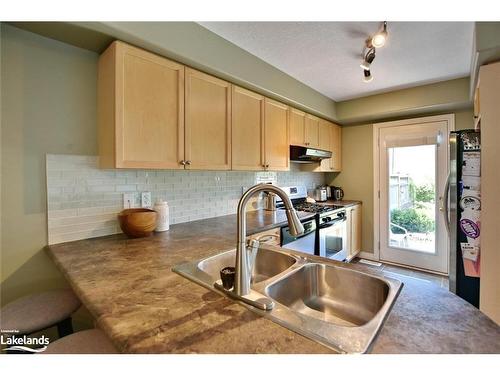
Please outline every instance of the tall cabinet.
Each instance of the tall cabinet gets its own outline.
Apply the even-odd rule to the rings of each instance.
[[[480,119],[481,141],[481,244],[480,255],[481,259],[480,272],[480,310],[487,315],[498,324],[500,324],[500,299],[499,295],[500,275],[500,253],[499,249],[500,237],[500,215],[500,197],[499,193],[500,179],[500,154],[499,150],[500,138],[500,108],[499,103],[500,81],[500,62],[480,67],[479,80],[480,96],[477,95],[477,106],[475,110]]]

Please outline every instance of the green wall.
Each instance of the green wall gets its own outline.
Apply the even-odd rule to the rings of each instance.
[[[354,126],[343,126],[342,131],[342,172],[337,174],[330,174],[330,179],[329,183],[336,186],[341,186],[345,192],[345,199],[359,200],[363,202],[362,223],[362,250],[368,252],[373,253],[373,224],[374,208],[373,196],[374,192],[373,187],[373,124],[365,124]],[[456,130],[471,128],[473,127],[473,113],[471,108],[463,111],[455,112],[455,126]]]
[[[101,53],[113,39],[117,39],[130,43],[231,82],[327,119],[336,120],[335,102],[315,90],[241,48],[194,22],[77,22],[73,23],[57,22],[19,22],[15,25],[65,42]]]
[[[42,37],[7,25],[1,24],[1,74],[2,78],[1,93],[1,221],[2,225],[1,248],[1,301],[2,305],[24,294],[64,286],[65,282],[53,263],[42,250],[47,242],[45,163],[45,153],[72,154],[96,154],[96,88],[97,54]]]
[[[469,78],[465,77],[406,89],[392,91],[387,93],[374,95],[337,103],[337,114],[339,121],[343,124],[348,124],[402,118],[414,117],[439,112],[446,112],[450,113],[459,110],[463,110],[471,106],[471,101],[469,98]]]

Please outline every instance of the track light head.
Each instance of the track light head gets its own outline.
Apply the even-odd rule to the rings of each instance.
[[[374,61],[376,55],[375,54],[375,49],[376,48],[372,47],[365,53],[362,63],[360,65],[361,68],[365,70],[370,70],[371,63]]]
[[[387,31],[387,21],[384,21],[382,30],[378,32],[373,36],[369,39],[369,45],[374,47],[376,48],[380,48],[384,46],[386,42],[388,34]]]
[[[370,70],[364,70],[364,76],[363,81],[366,83],[368,83],[372,81],[373,80],[373,76],[371,74]]]

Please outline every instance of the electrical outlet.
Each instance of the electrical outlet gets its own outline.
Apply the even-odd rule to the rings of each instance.
[[[151,192],[142,192],[141,195],[141,207],[144,208],[151,208],[152,204],[151,199]]]
[[[123,196],[123,208],[126,209],[130,208],[134,208],[138,207],[138,203],[136,197],[137,199],[136,193],[124,193]]]

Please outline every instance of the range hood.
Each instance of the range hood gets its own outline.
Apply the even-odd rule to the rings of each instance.
[[[331,158],[333,152],[324,150],[307,147],[291,145],[290,148],[290,158],[291,162],[298,163],[312,163],[319,162],[324,159]]]

